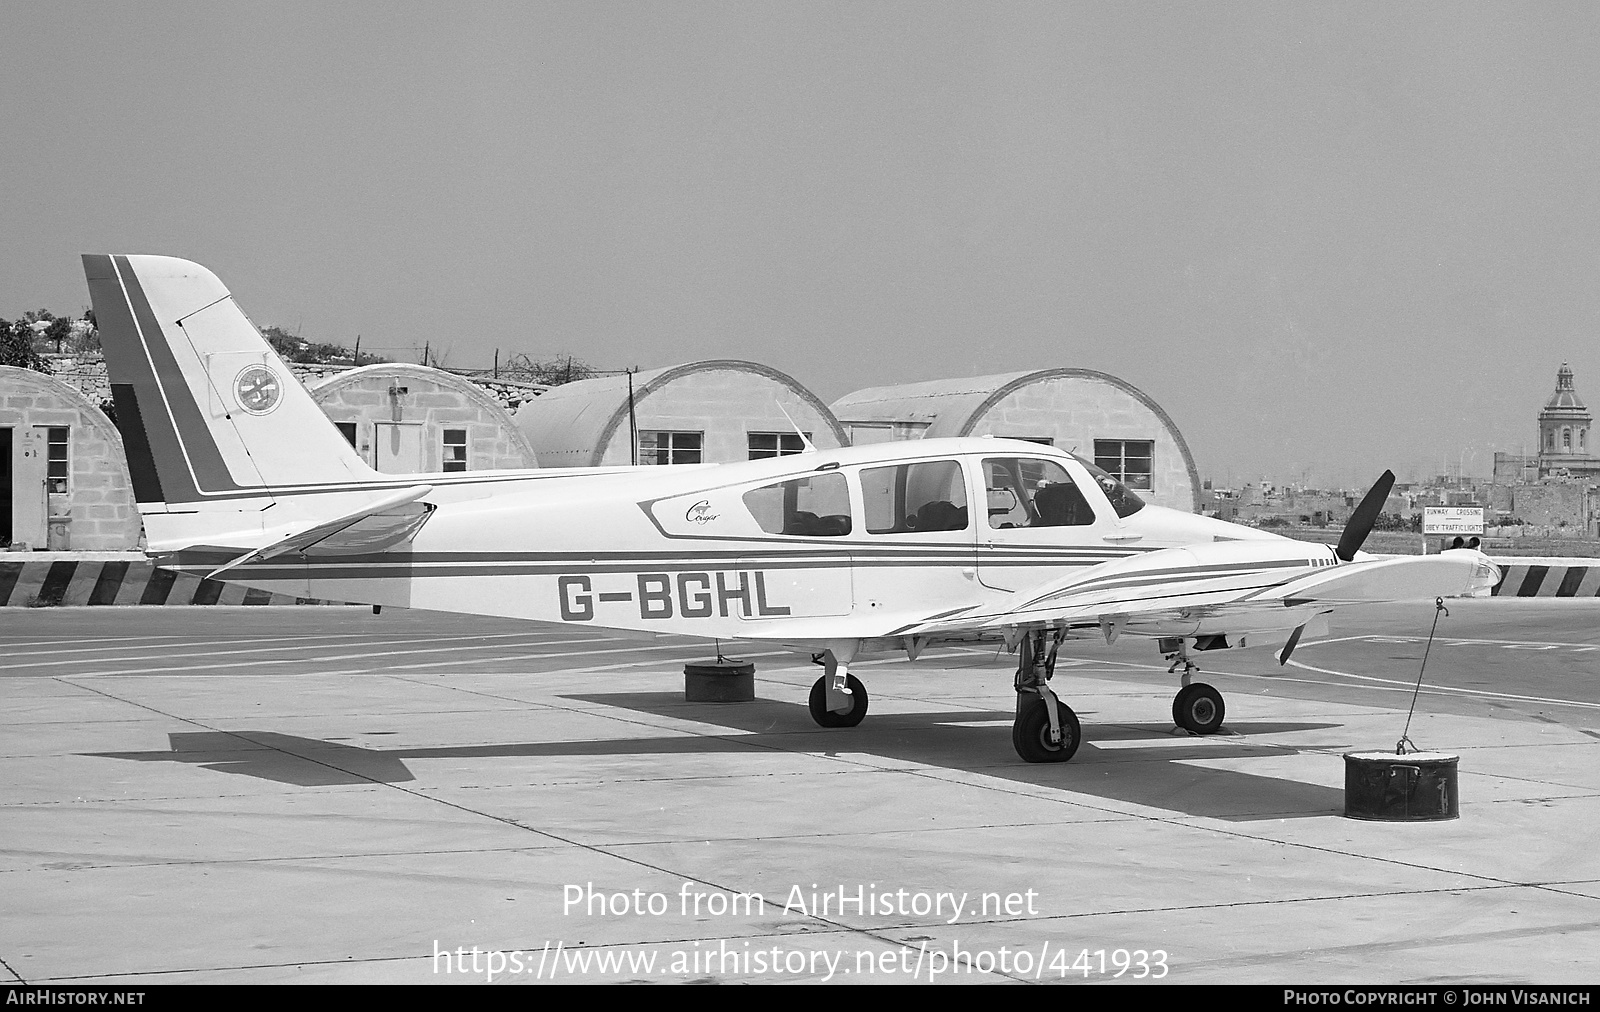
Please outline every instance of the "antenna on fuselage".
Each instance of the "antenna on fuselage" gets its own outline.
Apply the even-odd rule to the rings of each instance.
[[[800,438],[802,442],[803,448],[802,452],[815,452],[816,448],[808,437],[794,421],[782,405],[775,402],[775,404],[793,429]]]
[[[630,462],[631,466],[638,466],[638,435],[636,413],[636,404],[633,378],[639,367],[635,365],[626,369],[628,388],[628,402],[631,449]]]

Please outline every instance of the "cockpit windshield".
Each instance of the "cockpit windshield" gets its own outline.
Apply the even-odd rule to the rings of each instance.
[[[1137,512],[1146,505],[1143,500],[1114,477],[1087,460],[1074,454],[1074,458],[1085,467],[1100,486],[1118,517],[1125,518]]]

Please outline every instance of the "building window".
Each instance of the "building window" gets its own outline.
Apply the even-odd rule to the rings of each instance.
[[[70,431],[68,427],[48,427],[47,432],[47,480],[50,493],[67,493],[69,489],[70,464],[69,459],[69,435]]]
[[[357,422],[336,422],[335,424],[339,431],[349,443],[353,449],[356,447],[357,435]]]
[[[1150,491],[1153,487],[1153,440],[1094,440],[1095,465],[1129,488]]]
[[[646,465],[697,464],[702,462],[703,432],[642,431],[639,435],[639,463]]]
[[[444,472],[458,472],[467,470],[467,431],[463,429],[444,429],[443,434],[443,452],[442,459]]]
[[[804,448],[804,441],[810,439],[810,433],[805,433],[804,440],[799,433],[759,433],[753,432],[748,434],[748,443],[749,459],[753,460],[802,453]]]

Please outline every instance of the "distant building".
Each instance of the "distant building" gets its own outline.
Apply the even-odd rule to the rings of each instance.
[[[1478,501],[1488,505],[1494,519],[1553,529],[1593,533],[1595,516],[1594,482],[1600,481],[1600,455],[1594,446],[1591,432],[1593,417],[1575,390],[1573,370],[1564,362],[1557,372],[1555,389],[1538,413],[1536,453],[1530,454],[1495,453],[1493,483],[1476,489]]]
[[[1572,369],[1564,362],[1558,371],[1556,389],[1538,414],[1539,447],[1536,466],[1540,478],[1560,472],[1574,477],[1600,477],[1600,460],[1589,437],[1593,417],[1575,391]]]
[[[532,449],[504,408],[480,386],[440,369],[406,363],[380,363],[344,370],[308,385],[312,398],[367,463],[382,473],[400,474],[537,467]]]
[[[1494,456],[1494,484],[1532,483],[1551,476],[1600,479],[1600,456],[1591,438],[1592,415],[1576,392],[1573,372],[1566,362],[1557,371],[1556,388],[1538,413],[1536,452],[1532,454],[1513,454],[1497,452]]]
[[[1493,482],[1498,485],[1507,485],[1520,482],[1532,482],[1538,480],[1539,472],[1539,457],[1535,455],[1523,455],[1495,452],[1494,457]]]
[[[120,435],[107,416],[78,389],[51,376],[30,370],[0,365],[0,550],[127,550],[137,547],[141,527]]]

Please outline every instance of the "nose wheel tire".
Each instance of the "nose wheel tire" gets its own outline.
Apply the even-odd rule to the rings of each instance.
[[[1070,759],[1076,751],[1081,740],[1081,729],[1077,717],[1069,707],[1058,700],[1057,707],[1062,739],[1057,744],[1050,741],[1050,724],[1046,703],[1040,698],[1026,708],[1013,724],[1013,744],[1018,755],[1024,760],[1031,763],[1064,762]]]
[[[1222,728],[1225,712],[1225,705],[1221,694],[1211,685],[1203,683],[1194,683],[1181,689],[1174,698],[1172,711],[1174,723],[1180,728],[1199,735],[1214,734]]]
[[[810,692],[808,706],[813,720],[822,727],[852,727],[858,725],[866,716],[868,708],[868,695],[862,683],[853,675],[846,675],[846,686],[851,694],[852,706],[848,712],[835,712],[827,708],[826,674],[815,682]]]

